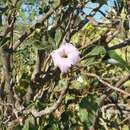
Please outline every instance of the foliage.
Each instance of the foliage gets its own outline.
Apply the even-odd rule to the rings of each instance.
[[[91,3],[86,0],[49,0],[45,1],[37,0],[11,0],[1,0],[0,3],[0,129],[23,130],[105,130],[130,130],[130,107],[129,103],[130,91],[130,49],[129,45],[130,41],[130,34],[129,29],[130,25],[128,12],[127,1],[115,0],[110,0],[106,1],[102,0],[92,0]],[[51,57],[51,52],[59,47],[64,42],[71,42],[80,52],[81,61],[77,65],[70,68],[67,74],[62,74],[59,69],[54,66]],[[104,4],[107,5],[107,11],[101,10],[101,8]],[[86,8],[88,12],[82,12]],[[93,6],[96,2],[98,7]],[[111,90],[110,85],[115,88]],[[97,17],[102,17],[99,19],[97,21]],[[111,2],[114,4],[107,4]],[[91,10],[89,14],[87,13]]]

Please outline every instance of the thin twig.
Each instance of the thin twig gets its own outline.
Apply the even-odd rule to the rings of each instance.
[[[130,93],[127,92],[119,88],[113,86],[106,82],[101,79],[98,75],[90,73],[86,73],[88,76],[97,78],[102,84],[112,89],[125,95],[130,96]]]
[[[108,48],[110,49],[108,50],[113,50],[122,48],[127,46],[130,45],[130,39],[128,39],[118,44]]]
[[[30,113],[35,117],[39,117],[43,116],[47,114],[49,114],[53,112],[59,107],[62,102],[62,100],[63,100],[69,86],[69,83],[61,92],[61,93],[58,99],[51,107],[45,108],[45,109],[40,111],[34,110],[26,110],[22,113],[26,114],[30,114]]]
[[[97,129],[98,121],[98,120],[100,116],[100,109],[102,106],[104,102],[107,97],[106,95],[103,95],[100,100],[99,105],[99,107],[96,112],[95,118],[92,125],[90,126],[89,130],[96,130]],[[123,84],[130,79],[130,74],[129,74],[125,76],[122,76],[124,77],[120,79],[115,85],[116,88],[120,88],[122,85]],[[108,89],[108,95],[112,94],[111,93],[111,89]]]
[[[19,47],[24,40],[28,38],[28,36],[30,36],[35,30],[37,28],[40,26],[42,26],[46,19],[47,21],[48,17],[54,13],[54,10],[57,10],[60,6],[60,4],[59,4],[54,8],[56,9],[49,9],[51,10],[47,12],[46,15],[41,16],[43,17],[40,16],[36,23],[35,21],[31,22],[34,23],[36,24],[33,25],[33,24],[32,25],[29,30],[30,31],[25,31],[19,38],[14,45],[12,49],[13,49],[14,52],[17,48],[18,47]]]
[[[130,80],[130,73],[128,74],[127,75],[122,77],[116,84],[115,87],[117,88],[121,86],[128,80]]]

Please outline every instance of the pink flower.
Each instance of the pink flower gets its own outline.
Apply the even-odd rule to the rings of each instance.
[[[51,53],[52,59],[54,63],[54,66],[59,68],[60,69],[62,73],[67,73],[68,69],[73,66],[80,61],[80,53],[76,47],[69,43],[65,43],[63,44],[56,50],[55,50]]]

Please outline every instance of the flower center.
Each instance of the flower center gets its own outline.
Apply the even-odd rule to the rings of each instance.
[[[65,53],[60,56],[63,58],[68,58],[67,53],[66,55]]]
[[[60,53],[60,56],[63,58],[68,58],[68,56],[65,52],[65,51],[64,49],[62,53]]]

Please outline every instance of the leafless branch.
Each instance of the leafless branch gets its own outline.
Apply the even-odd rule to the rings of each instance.
[[[57,10],[60,6],[60,4],[59,4],[53,9],[49,9],[51,10],[47,12],[46,15],[43,15],[38,18],[37,23],[35,20],[32,22],[32,26],[30,27],[29,31],[25,31],[19,38],[14,45],[12,49],[13,49],[14,52],[17,48],[18,47],[19,47],[24,40],[28,38],[28,36],[30,36],[35,30],[37,28],[40,26],[43,26],[46,19],[47,21],[48,17],[54,13],[54,10]]]
[[[70,27],[72,19],[73,19],[73,13],[71,13],[68,20],[64,33],[63,33],[61,38],[59,42],[59,46],[62,42],[63,44],[65,40],[66,42],[66,37],[69,32]]]
[[[31,80],[35,82],[35,80],[37,76],[40,72],[41,70],[41,65],[44,58],[45,60],[45,54],[44,50],[37,50],[36,54],[37,52],[36,56],[37,54],[36,58],[36,62],[34,70],[31,77]]]
[[[98,75],[90,73],[87,73],[88,76],[97,78],[98,80],[99,81],[104,85],[110,88],[110,89],[114,89],[113,90],[121,93],[127,96],[130,96],[130,93],[127,92],[121,89],[111,85],[108,83],[102,80]]]
[[[108,48],[110,49],[108,50],[113,50],[122,48],[130,45],[130,39],[128,39],[118,44]]]
[[[11,103],[13,101],[12,97],[13,96],[11,91],[12,91],[11,85],[11,81],[10,68],[10,55],[6,52],[5,52],[3,48],[0,48],[0,52],[2,61],[4,76],[5,76],[5,80],[6,84],[5,83],[5,88],[4,88],[6,92],[9,97],[7,98],[10,100],[12,100]]]
[[[7,24],[6,23],[5,28],[3,32],[1,32],[0,36],[4,37],[3,38],[7,36],[9,32],[11,32],[13,29],[16,19],[16,8],[18,0],[15,0],[14,5],[12,6],[14,6],[10,13],[8,17]]]
[[[89,130],[96,130],[98,125],[98,121],[100,116],[100,109],[103,105],[105,100],[107,97],[106,95],[102,95],[102,96],[99,103],[99,107],[96,112],[95,118],[92,125]],[[125,75],[127,76],[122,76],[124,77],[120,79],[115,85],[116,88],[120,88],[122,84],[123,84],[130,79],[130,74]],[[108,91],[108,95],[112,94],[111,93],[111,89],[109,87]]]
[[[121,78],[115,85],[116,88],[121,87],[126,81],[130,80],[130,73],[126,75]]]
[[[63,100],[69,86],[68,84],[61,92],[61,93],[58,99],[52,106],[47,108],[44,110],[39,111],[35,110],[31,110],[27,111],[25,110],[23,113],[29,114],[30,113],[35,117],[39,117],[43,116],[47,114],[49,114],[53,112],[59,107]]]

